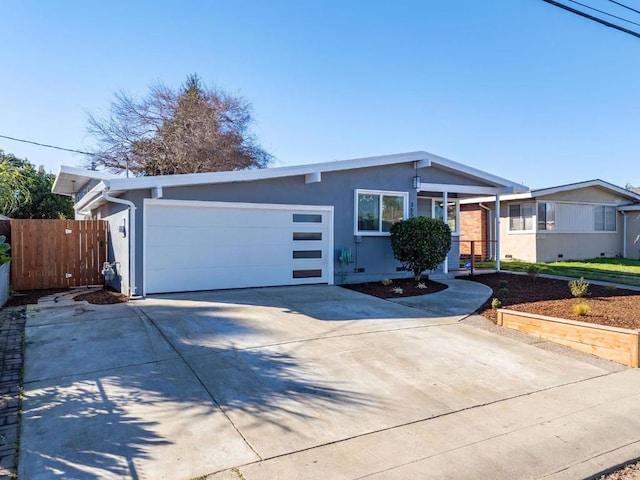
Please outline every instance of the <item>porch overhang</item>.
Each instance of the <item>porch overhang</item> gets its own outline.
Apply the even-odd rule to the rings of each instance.
[[[489,195],[493,196],[498,195],[514,193],[515,191],[514,187],[510,186],[497,187],[474,185],[465,185],[434,183],[420,183],[417,191],[436,192],[444,192],[471,195],[480,195],[485,196]]]

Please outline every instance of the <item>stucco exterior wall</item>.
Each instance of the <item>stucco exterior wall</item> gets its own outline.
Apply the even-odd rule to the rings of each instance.
[[[113,267],[116,273],[115,278],[109,283],[112,287],[126,294],[130,294],[129,275],[129,236],[130,238],[129,213],[127,207],[123,205],[113,203],[104,205],[95,213],[96,217],[108,221],[108,247],[107,258],[110,263],[116,263]],[[126,237],[119,232],[119,227],[124,225],[126,230]]]
[[[627,216],[626,253],[626,257],[632,259],[640,259],[640,211],[628,211]]]
[[[232,183],[185,187],[163,187],[164,199],[232,202],[317,205],[334,205],[334,262],[342,248],[350,248],[354,262],[348,270],[345,281],[351,283],[401,276],[410,274],[398,270],[401,265],[393,256],[389,236],[355,236],[355,189],[363,189],[401,192],[408,192],[408,213],[410,217],[418,215],[417,193],[412,187],[412,180],[416,172],[412,162],[408,163],[322,173],[321,182],[306,184],[304,176],[298,176]],[[102,218],[109,220],[113,243],[112,251],[113,259],[120,262],[123,281],[128,277],[127,239],[119,238],[117,228],[126,214],[126,207],[114,204],[101,209]],[[119,198],[132,201],[137,206],[136,217],[136,284],[138,293],[142,293],[143,277],[143,226],[144,218],[143,199],[152,197],[149,190],[128,191]],[[430,167],[417,170],[423,182],[460,184],[464,185],[477,184],[467,177]],[[449,268],[458,268],[459,263],[458,248],[455,244],[449,255]],[[335,282],[340,281],[340,266],[335,264]],[[171,232],[167,232],[167,242],[180,242],[171,236]],[[129,286],[124,283],[120,286],[124,291]]]
[[[621,236],[617,233],[585,233],[575,234],[555,232],[541,233],[536,233],[537,247],[537,253],[536,257],[538,262],[550,262],[564,260],[576,260],[603,257],[613,257],[621,255]]]
[[[537,262],[536,243],[536,236],[535,232],[513,232],[509,230],[509,203],[522,203],[520,202],[501,202],[500,207],[500,260],[519,260],[529,262]]]

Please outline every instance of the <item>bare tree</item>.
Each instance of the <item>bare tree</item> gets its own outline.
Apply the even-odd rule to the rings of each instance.
[[[160,175],[237,170],[266,167],[272,161],[272,156],[262,149],[249,128],[252,122],[251,107],[245,100],[202,85],[197,75],[190,75],[180,90],[176,91],[162,84],[154,85],[145,99],[137,100],[124,93],[117,93],[108,114],[100,117],[89,115],[89,133],[97,139],[97,146],[91,158],[92,166],[101,165],[115,172],[130,171],[135,175]]]

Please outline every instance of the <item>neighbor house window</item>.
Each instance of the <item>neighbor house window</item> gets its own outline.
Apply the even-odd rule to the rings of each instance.
[[[537,222],[538,230],[555,230],[556,226],[555,215],[555,203],[541,202],[538,205]]]
[[[458,233],[457,223],[459,204],[455,201],[447,201],[447,223],[452,233]],[[433,200],[433,218],[443,219],[443,200]]]
[[[356,235],[386,235],[390,231],[391,225],[399,221],[407,218],[407,212],[408,194],[405,192],[392,192],[376,191],[356,190]]]
[[[616,207],[610,206],[594,206],[594,231],[616,231],[616,218],[617,212]]]
[[[509,231],[533,231],[534,229],[533,219],[534,215],[534,204],[530,203],[524,204],[513,204],[509,205]]]

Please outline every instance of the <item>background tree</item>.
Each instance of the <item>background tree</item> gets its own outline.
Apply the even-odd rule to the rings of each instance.
[[[35,219],[74,219],[73,201],[70,197],[56,194],[51,192],[55,178],[55,174],[46,172],[43,166],[38,167],[25,160],[23,167],[23,171],[29,193],[29,200],[18,205],[11,215],[12,218]]]
[[[21,167],[22,160],[18,159],[12,154],[6,154],[0,149],[0,213],[10,217],[17,207],[29,200],[29,191],[27,187],[27,182]]]
[[[54,174],[46,172],[42,166],[38,168],[27,160],[18,158],[11,154],[6,154],[0,149],[0,212],[12,218],[45,219],[74,218],[73,203],[71,198],[51,193],[51,191],[55,178]]]
[[[252,122],[251,107],[244,99],[204,86],[196,74],[190,75],[178,92],[162,84],[155,85],[144,99],[137,100],[124,93],[117,93],[108,115],[97,117],[89,115],[89,132],[97,139],[97,146],[91,159],[93,167],[101,165],[116,173],[129,169],[134,175],[159,175],[237,170],[266,167],[273,159],[259,144],[249,128]]]
[[[392,248],[396,259],[400,261],[407,270],[413,272],[416,281],[420,280],[422,273],[427,270],[433,270],[444,261],[451,247],[451,232],[449,226],[439,219],[422,217],[414,217],[393,224],[390,229]]]

